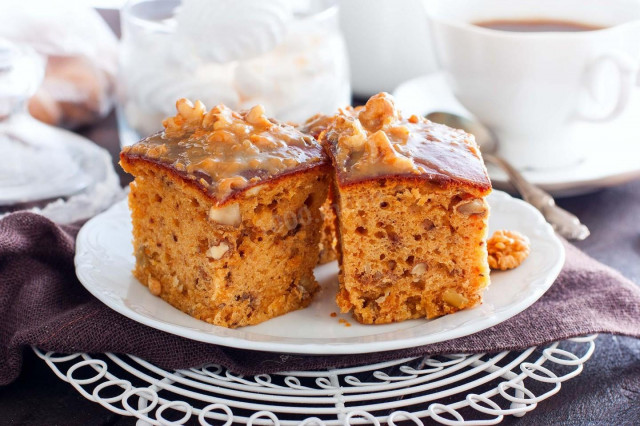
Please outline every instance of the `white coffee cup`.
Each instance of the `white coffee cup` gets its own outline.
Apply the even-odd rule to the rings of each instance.
[[[634,86],[640,83],[638,72],[640,61],[640,0],[424,0],[439,61],[456,97],[477,118],[494,130],[500,140],[499,153],[520,168],[549,168],[565,166],[579,161],[586,155],[580,144],[571,137],[572,125],[578,121],[605,121],[613,119],[625,109]],[[472,24],[496,20],[533,20],[549,19],[602,26],[599,30],[572,32],[511,32],[485,28]]]

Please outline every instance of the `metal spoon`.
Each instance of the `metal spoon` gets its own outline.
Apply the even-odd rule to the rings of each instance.
[[[523,199],[538,209],[558,233],[566,238],[574,240],[583,240],[590,235],[590,231],[576,216],[557,205],[550,194],[527,181],[522,174],[504,159],[497,155],[497,138],[487,127],[480,123],[451,113],[441,112],[432,112],[425,117],[434,122],[444,124],[450,127],[462,129],[475,136],[476,141],[481,149],[484,160],[498,166],[506,172],[514,186],[521,195]]]

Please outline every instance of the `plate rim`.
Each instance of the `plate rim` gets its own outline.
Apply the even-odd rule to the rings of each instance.
[[[201,330],[193,330],[181,325],[161,321],[147,317],[131,309],[123,303],[114,303],[94,286],[84,282],[89,279],[83,265],[79,265],[82,254],[87,250],[81,250],[88,240],[86,236],[92,229],[92,225],[128,201],[121,200],[106,211],[96,216],[85,223],[78,233],[74,258],[74,266],[77,278],[86,290],[109,308],[130,319],[155,329],[192,340],[239,349],[281,353],[316,355],[340,355],[372,353],[411,348],[430,344],[443,342],[477,333],[504,322],[528,308],[545,294],[555,281],[565,263],[565,249],[557,235],[539,212],[531,205],[500,190],[493,190],[493,196],[505,199],[525,207],[538,217],[536,228],[540,226],[540,230],[558,250],[559,257],[549,270],[543,281],[528,298],[519,301],[500,311],[500,315],[492,314],[478,321],[473,321],[476,326],[480,322],[481,328],[476,327],[469,331],[469,322],[449,330],[402,339],[366,342],[329,342],[325,343],[311,342],[289,342],[255,341],[233,336],[221,336]],[[446,333],[446,338],[431,338],[435,336],[440,336]],[[219,328],[229,330],[223,327]]]

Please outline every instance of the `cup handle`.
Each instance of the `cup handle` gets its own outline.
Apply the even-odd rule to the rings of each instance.
[[[636,75],[636,70],[637,66],[631,56],[623,52],[612,52],[601,55],[589,64],[586,70],[584,78],[584,84],[592,94],[595,90],[595,86],[596,70],[603,64],[607,62],[613,63],[617,68],[619,76],[619,86],[617,99],[611,111],[599,116],[592,116],[579,111],[576,114],[576,118],[581,120],[595,122],[601,122],[608,121],[618,116],[626,107],[631,96],[632,89],[636,84],[640,85],[640,75]]]

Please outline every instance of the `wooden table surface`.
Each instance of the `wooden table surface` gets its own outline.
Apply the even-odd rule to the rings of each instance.
[[[502,424],[535,425],[559,424],[570,425],[640,425],[640,340],[601,334],[596,341],[596,350],[580,375],[563,384],[559,393],[540,403],[536,409],[521,418],[507,417]],[[85,399],[70,385],[58,379],[46,365],[29,350],[25,350],[25,360],[21,376],[13,383],[0,389],[0,424],[67,425],[131,425],[136,423],[131,417],[123,417],[110,412],[99,405]],[[598,260],[617,269],[640,286],[640,180],[590,194],[559,200],[560,205],[577,215],[592,230],[592,235],[585,241],[575,244],[580,248]],[[107,149],[113,156],[116,168],[119,145],[114,115],[112,114],[91,128],[82,130],[81,133]],[[125,173],[120,173],[122,183],[126,184],[129,180]],[[111,24],[115,17],[107,14]]]

